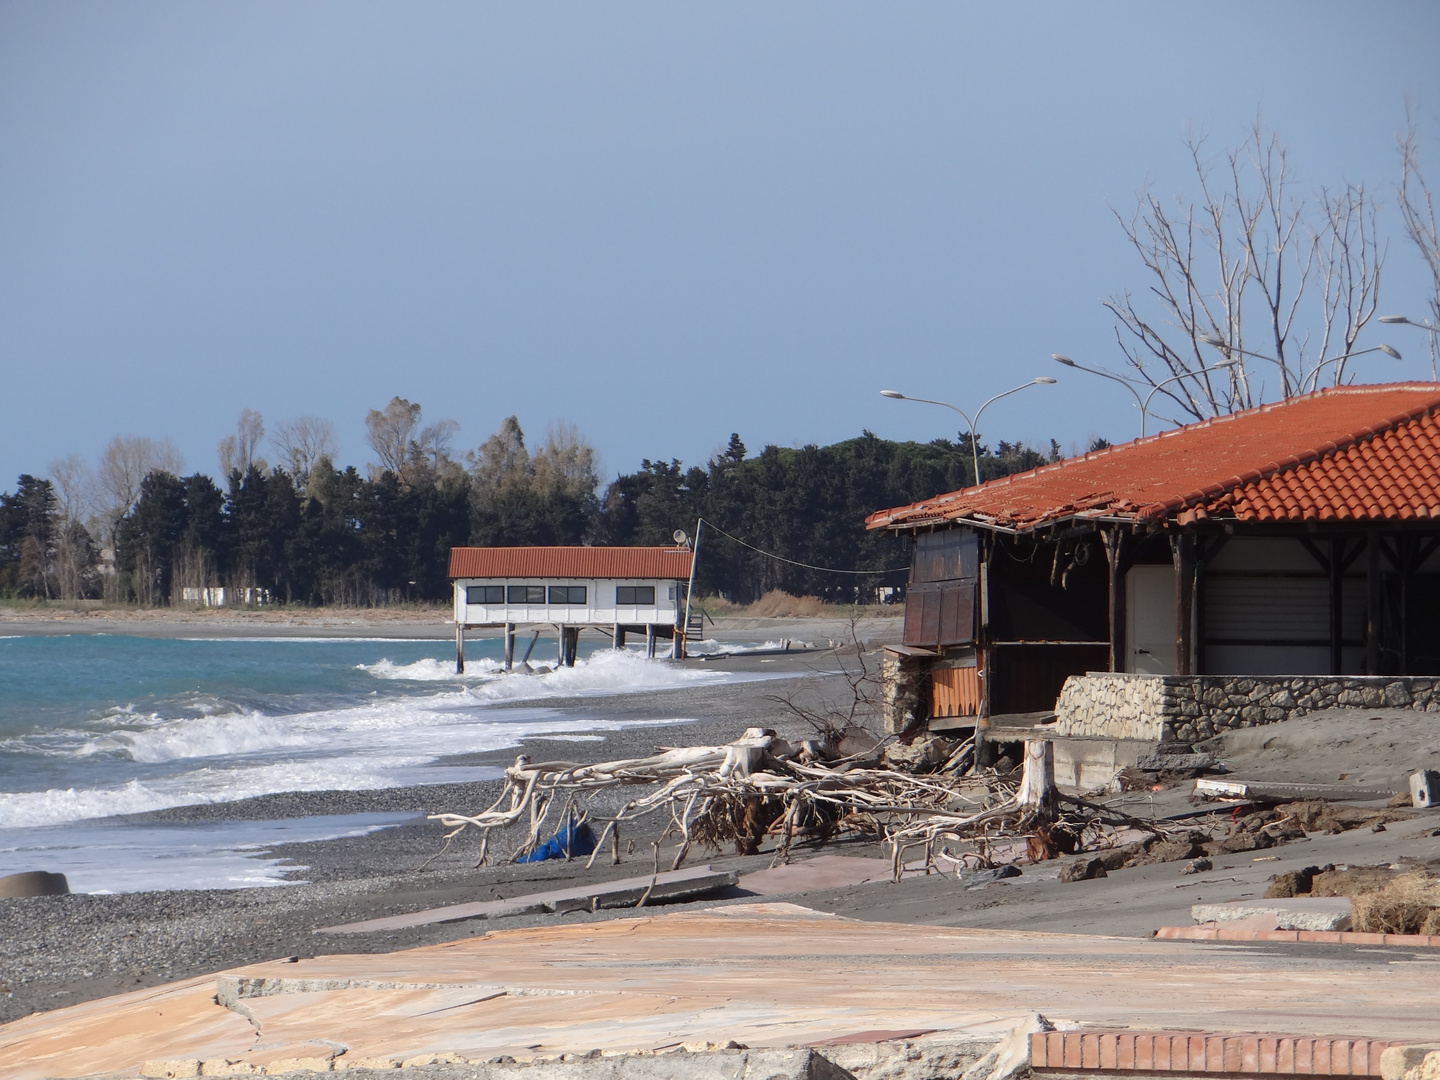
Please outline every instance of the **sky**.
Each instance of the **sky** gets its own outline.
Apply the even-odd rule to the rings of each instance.
[[[1382,310],[1423,315],[1427,280],[1392,211],[1407,99],[1420,110],[1431,179],[1440,186],[1440,6],[1432,3],[731,3],[69,2],[0,2],[0,489],[72,452],[93,460],[116,433],[175,440],[187,469],[218,473],[217,444],[247,407],[276,422],[312,414],[335,423],[341,464],[369,462],[363,416],[398,394],[459,425],[456,451],[475,447],[514,413],[534,445],[554,422],[574,423],[597,450],[606,479],[648,458],[702,463],[738,432],[749,448],[829,443],[870,431],[895,440],[955,437],[958,418],[940,408],[879,397],[885,387],[970,408],[1040,374],[1060,379],[993,404],[980,427],[987,437],[1080,448],[1090,437],[1133,438],[1138,415],[1125,388],[1055,365],[1051,352],[1114,368],[1122,362],[1102,297],[1145,287],[1141,267],[1115,221],[1146,187],[1167,197],[1192,191],[1184,136],[1201,130],[1217,151],[1237,142],[1257,115],[1286,139],[1306,189],[1360,180],[1388,199]],[[1362,379],[1429,378],[1422,332],[1372,325],[1361,344],[1391,343],[1406,359],[1363,358]]]

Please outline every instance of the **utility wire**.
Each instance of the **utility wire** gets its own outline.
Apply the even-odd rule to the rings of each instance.
[[[881,570],[848,570],[818,566],[783,557],[766,551],[739,539],[708,520],[709,519],[699,519],[716,531],[739,545],[771,559],[806,569],[829,573],[853,575],[880,575],[910,570],[909,565]]]

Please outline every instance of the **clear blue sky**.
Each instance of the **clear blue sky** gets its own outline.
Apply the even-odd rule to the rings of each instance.
[[[951,413],[878,397],[882,386],[968,405],[1038,373],[1062,380],[993,406],[982,427],[993,438],[1132,438],[1135,412],[1121,388],[1058,368],[1048,354],[1119,364],[1103,296],[1144,283],[1112,217],[1147,182],[1162,194],[1187,190],[1186,125],[1211,130],[1217,147],[1236,142],[1257,110],[1288,139],[1307,183],[1393,185],[1407,93],[1423,107],[1431,178],[1440,186],[1440,5],[1432,3],[981,4],[725,3],[47,3],[0,3],[0,489],[67,452],[93,457],[115,433],[174,438],[189,469],[217,470],[215,446],[246,406],[273,422],[308,413],[335,421],[343,462],[364,463],[363,415],[398,393],[460,423],[459,448],[477,445],[513,412],[536,442],[552,419],[578,424],[612,476],[650,456],[702,461],[738,430],[748,445],[827,443],[870,429],[887,438],[953,436]],[[1420,314],[1425,296],[1421,267],[1390,217],[1384,309]],[[1362,374],[1428,377],[1419,331],[1377,327],[1363,341],[1393,340],[1405,362],[1366,359]]]

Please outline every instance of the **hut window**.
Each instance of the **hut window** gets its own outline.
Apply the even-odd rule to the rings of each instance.
[[[508,604],[545,604],[546,590],[544,586],[509,586],[507,600]]]
[[[505,586],[469,586],[466,590],[466,603],[472,605],[504,604],[505,600]]]
[[[549,603],[553,605],[561,604],[576,605],[582,605],[587,603],[587,586],[555,586],[551,585],[549,589]]]
[[[653,605],[655,601],[655,586],[617,586],[616,591],[616,605]]]

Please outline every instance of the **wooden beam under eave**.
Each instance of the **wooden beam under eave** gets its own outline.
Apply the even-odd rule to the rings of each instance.
[[[1192,675],[1192,637],[1195,565],[1193,533],[1187,531],[1170,535],[1170,539],[1175,576],[1175,607],[1176,615],[1174,672],[1178,675]]]

